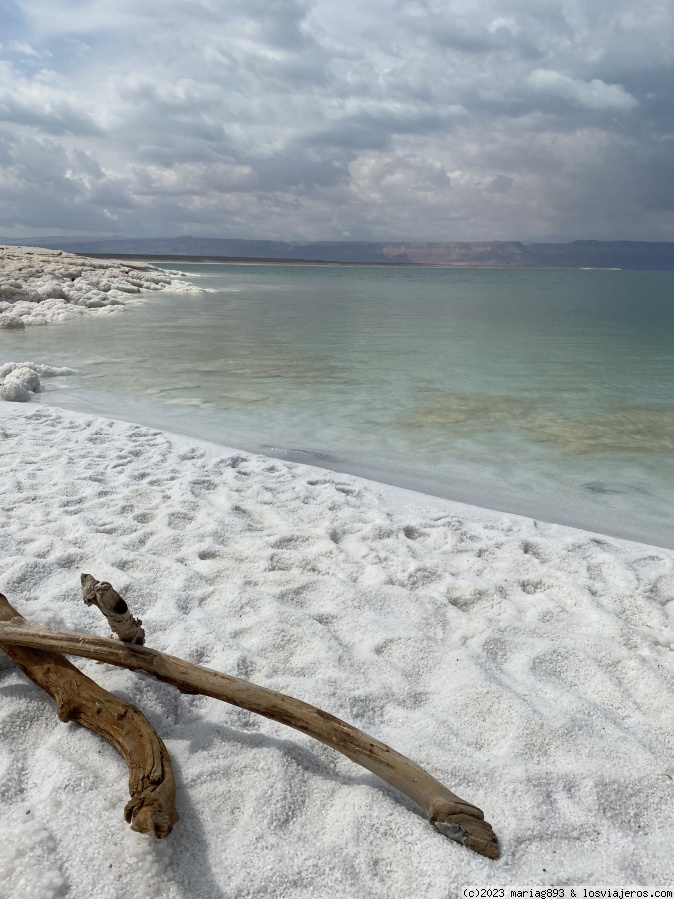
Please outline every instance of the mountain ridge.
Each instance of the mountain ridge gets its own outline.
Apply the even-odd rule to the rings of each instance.
[[[205,257],[215,259],[266,259],[294,261],[355,263],[447,265],[454,266],[531,268],[535,267],[612,268],[674,270],[674,242],[580,240],[564,243],[509,241],[438,242],[310,241],[284,241],[194,237],[120,238],[95,239],[54,237],[30,238],[31,245],[84,254],[180,257]],[[0,242],[26,244],[29,238],[0,238]]]

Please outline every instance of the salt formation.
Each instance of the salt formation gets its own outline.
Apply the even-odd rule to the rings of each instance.
[[[0,329],[25,329],[25,325],[23,321],[15,315],[8,313],[4,314],[0,314]]]
[[[171,277],[176,273],[163,271],[148,263],[92,259],[61,251],[28,247],[0,246],[0,329],[22,328],[29,324],[44,324],[65,319],[94,310],[105,313],[119,311],[134,300],[141,292],[168,289],[175,292],[196,292],[200,289],[185,281]]]
[[[0,379],[4,379],[0,385],[0,398],[7,401],[16,402],[25,402],[30,399],[32,394],[39,392],[40,388],[40,375],[44,377],[57,377],[75,373],[73,369],[63,367],[59,368],[28,362],[8,363],[0,367]]]

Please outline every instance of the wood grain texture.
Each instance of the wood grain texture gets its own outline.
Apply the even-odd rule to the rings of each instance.
[[[30,626],[20,621],[0,625],[0,646],[21,646],[90,658],[133,670],[143,670],[185,693],[209,696],[285,724],[310,736],[335,749],[384,780],[424,809],[432,825],[444,835],[489,858],[496,859],[500,855],[496,836],[479,808],[463,800],[415,763],[380,741],[330,714],[305,702],[222,673],[196,665],[147,647],[124,643],[118,640]]]
[[[73,721],[101,735],[119,751],[128,766],[130,799],[123,814],[134,831],[154,833],[157,838],[167,837],[179,817],[175,805],[175,782],[169,755],[165,745],[152,726],[137,708],[106,691],[69,662],[59,650],[41,645],[28,646],[0,641],[0,647],[26,675],[29,679],[53,698],[61,721]],[[0,622],[15,622],[0,626],[13,628],[15,624],[30,627],[4,596],[0,593]]]

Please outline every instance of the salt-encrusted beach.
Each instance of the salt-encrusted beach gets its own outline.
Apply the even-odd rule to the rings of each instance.
[[[118,312],[128,305],[138,301],[138,295],[145,291],[168,289],[174,292],[190,292],[199,290],[195,286],[147,263],[97,259],[77,255],[58,250],[16,246],[0,246],[0,329],[23,328],[27,325],[45,324],[61,321],[93,311],[104,313]]]
[[[0,403],[0,589],[31,623],[96,633],[107,631],[80,599],[79,574],[84,570],[113,583],[144,622],[149,645],[311,702],[353,723],[417,761],[459,795],[483,808],[501,840],[502,859],[492,863],[439,836],[410,802],[345,758],[293,730],[205,698],[184,696],[150,678],[80,660],[76,663],[102,685],[141,707],[167,743],[175,763],[181,820],[166,842],[133,833],[123,821],[128,772],[109,745],[73,724],[60,724],[50,703],[3,655],[0,676],[2,735],[0,742],[0,897],[160,897],[442,897],[458,895],[464,884],[665,884],[674,877],[672,808],[674,797],[674,552],[450,502],[360,479],[35,403],[41,379],[68,375],[72,370],[26,360],[0,366],[0,397],[28,404]],[[2,247],[0,324],[11,328],[121,310],[147,290],[197,290],[152,266],[86,259],[56,252]]]
[[[0,591],[33,623],[106,634],[104,623],[80,602],[79,573],[86,570],[113,583],[144,622],[150,645],[309,701],[361,727],[417,761],[464,798],[482,807],[501,839],[502,859],[493,863],[439,836],[406,800],[340,755],[290,729],[204,698],[184,696],[150,678],[80,660],[76,662],[99,683],[140,706],[164,738],[175,761],[181,821],[165,842],[131,832],[122,819],[128,773],[114,749],[74,724],[59,724],[52,704],[7,661],[0,672],[2,694],[0,896],[177,897],[456,896],[465,884],[669,884],[674,877],[672,808],[674,795],[674,552],[452,503],[346,476],[59,409],[0,404],[2,526]]]

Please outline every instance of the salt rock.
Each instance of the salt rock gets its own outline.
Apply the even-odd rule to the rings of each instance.
[[[0,329],[25,329],[25,325],[23,321],[16,316],[4,314],[0,314]]]
[[[10,362],[0,366],[0,379],[4,378],[4,383],[0,385],[0,399],[12,402],[24,402],[29,400],[34,392],[40,391],[40,377],[60,377],[76,373],[73,369],[62,367],[58,368],[39,363],[25,362]]]
[[[41,377],[57,377],[75,374],[76,370],[64,367],[55,367],[39,363],[25,361],[21,362],[10,362],[0,365],[0,379],[7,378],[10,374],[18,369],[30,369],[36,373]]]
[[[202,292],[198,287],[174,277],[180,272],[168,272],[142,261],[100,260],[63,252],[24,247],[0,246],[0,313],[10,310],[12,319],[20,319],[24,325],[34,325],[62,321],[75,315],[108,312],[108,306],[123,309],[124,305],[135,301],[135,295],[145,291],[169,290],[182,293]]]
[[[40,386],[39,374],[33,368],[26,366],[19,366],[8,373],[5,380],[5,385],[8,382],[17,382],[21,383],[29,390],[34,392],[38,390]]]
[[[25,402],[29,400],[32,392],[25,387],[23,383],[9,380],[5,382],[0,388],[0,396],[3,400],[11,402]]]

